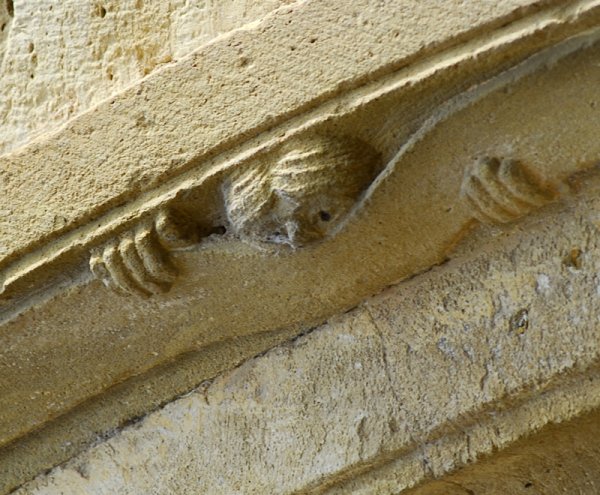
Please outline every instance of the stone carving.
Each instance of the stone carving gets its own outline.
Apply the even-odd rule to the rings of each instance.
[[[108,286],[120,292],[147,296],[168,291],[177,275],[177,271],[168,256],[168,251],[189,246],[197,242],[197,236],[192,223],[183,221],[181,217],[168,210],[161,210],[152,222],[144,222],[132,231],[117,239],[111,241],[102,248],[92,253],[90,260],[90,268],[93,274]]]
[[[272,167],[259,166],[242,172],[226,183],[223,189],[227,218],[235,234],[244,240],[285,244],[296,248],[328,236],[355,204],[359,196],[373,180],[380,162],[378,155],[368,144],[351,138],[335,138],[330,136],[314,135],[300,140],[297,145],[285,151]]]
[[[347,215],[380,169],[380,158],[370,145],[353,138],[311,134],[280,151],[273,164],[260,162],[241,171],[234,171],[223,183],[221,189],[224,214],[228,224],[224,230],[232,236],[253,244],[268,243],[289,246],[294,249],[328,237]],[[177,275],[176,269],[169,258],[169,251],[188,248],[199,242],[201,238],[219,232],[219,227],[201,225],[199,218],[190,219],[178,209],[162,210],[153,222],[145,222],[118,239],[111,241],[91,256],[90,267],[93,274],[108,286],[123,292],[148,296],[168,291]]]
[[[74,118],[71,126],[58,134],[50,134],[39,143],[1,160],[0,167],[22,176],[27,184],[28,163],[55,160],[55,150],[68,144],[68,161],[56,166],[65,172],[62,175],[51,174],[52,167],[41,167],[39,181],[52,181],[53,188],[31,188],[24,194],[16,187],[1,187],[9,182],[0,180],[2,200],[10,214],[0,222],[6,241],[0,246],[0,318],[9,318],[43,298],[45,300],[80,274],[81,255],[132,227],[132,221],[164,206],[178,211],[182,201],[182,211],[204,228],[200,237],[210,234],[211,226],[227,227],[228,233],[253,242],[285,244],[296,248],[337,231],[344,223],[330,220],[329,210],[321,208],[308,212],[294,205],[294,211],[281,214],[296,199],[277,184],[283,181],[269,166],[284,161],[283,155],[264,159],[263,166],[255,163],[287,140],[297,140],[297,135],[313,133],[313,141],[320,141],[316,134],[359,135],[381,153],[388,165],[378,185],[394,181],[395,170],[404,170],[421,152],[415,152],[429,132],[457,112],[589,45],[600,35],[588,27],[595,25],[596,7],[586,2],[557,10],[549,9],[523,25],[511,23],[472,46],[468,44],[457,45],[455,53],[442,56],[430,67],[429,62],[415,65],[415,72],[407,75],[404,70],[392,71],[392,67],[399,67],[392,49],[390,61],[380,66],[383,71],[352,78],[316,105],[306,100],[296,111],[278,110],[263,115],[260,107],[250,110],[241,121],[231,113],[216,127],[189,124],[197,121],[199,112],[218,116],[226,101],[222,89],[208,98],[211,110],[205,104],[198,107],[194,91],[182,94],[180,108],[186,111],[163,116],[141,126],[147,101],[160,112],[169,108],[172,94],[181,85],[180,75],[184,73],[189,87],[202,83],[197,77],[195,61],[189,68],[185,62],[151,75],[152,83],[140,82],[135,93],[125,92],[98,106],[95,111]],[[237,209],[236,189],[243,189],[243,174],[248,174],[248,183],[259,184],[274,199],[253,210],[245,205]],[[84,179],[86,184],[112,183],[109,201],[102,188],[90,189],[89,203],[85,194],[47,194],[46,190],[53,190],[58,177],[68,176],[75,188]],[[136,124],[126,128],[113,120],[115,109],[122,104],[130,108]],[[70,208],[72,215],[50,218],[68,205],[69,198],[80,198],[82,206]],[[113,149],[108,160],[100,159],[111,138],[126,144]],[[125,174],[113,174],[120,162],[140,163]],[[175,118],[173,128],[191,130],[187,133],[165,133],[163,123]],[[289,215],[282,232],[271,219]],[[136,199],[120,204],[115,198],[122,194],[130,198],[135,190]],[[88,210],[94,211],[92,223],[77,216]],[[86,158],[91,152],[103,166],[93,167]],[[337,148],[336,141],[345,141],[352,148],[352,140],[329,138],[332,150]],[[411,194],[394,196],[399,203],[408,203]],[[38,213],[30,212],[30,204],[44,205]],[[362,199],[371,205],[370,196],[378,187],[372,188]],[[90,135],[89,139],[70,139],[71,135]],[[183,198],[189,194],[196,197],[196,205]],[[322,213],[322,222],[307,221]],[[111,122],[102,134],[100,122]],[[58,242],[37,242],[38,237]],[[308,232],[309,226],[317,225],[316,232]],[[452,82],[441,74],[452,73]],[[361,209],[361,203],[354,203],[354,209]],[[260,125],[253,118],[260,114]]]
[[[529,213],[533,210],[557,198],[559,193],[554,186],[546,182],[523,164],[517,160],[492,157],[485,157],[480,159],[467,171],[461,187],[461,193],[472,208],[472,212],[475,218],[486,224],[501,224],[513,221]]]

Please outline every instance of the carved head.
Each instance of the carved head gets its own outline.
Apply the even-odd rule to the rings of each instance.
[[[233,182],[226,192],[226,197],[229,219],[236,232],[242,237],[250,240],[284,244],[296,247],[327,237],[346,216],[376,175],[380,161],[376,152],[368,145],[358,140],[317,135],[305,139],[282,155],[280,159],[270,167],[247,171]]]

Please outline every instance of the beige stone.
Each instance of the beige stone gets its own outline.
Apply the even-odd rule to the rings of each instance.
[[[3,76],[0,175],[0,461],[4,470],[1,489],[8,490],[88,448],[79,458],[24,489],[100,493],[336,493],[391,493],[446,473],[551,422],[568,419],[598,405],[596,332],[598,196],[599,1],[595,0],[490,2],[380,1],[247,3],[125,2],[5,3],[0,11]],[[122,426],[220,374],[220,378],[123,431]],[[321,329],[225,373],[228,368],[329,320]],[[367,299],[402,280],[401,284],[373,300]]]
[[[598,492],[600,465],[600,449],[598,432],[600,428],[600,419],[597,412],[565,424],[549,426],[538,434],[527,437],[499,454],[439,481],[427,483],[422,487],[406,493],[412,495],[470,495],[474,493],[527,495],[536,494],[550,495],[568,493],[594,494]]]
[[[165,407],[20,490],[17,494],[160,494],[164,493],[259,494],[316,493],[339,494],[391,494],[453,469],[504,446],[550,422],[561,422],[600,404],[599,346],[600,236],[593,220],[600,210],[600,181],[564,206],[552,208],[504,231],[483,229],[472,240],[461,247],[455,259],[388,290],[308,334],[248,362]],[[581,263],[577,268],[568,261],[572,248],[581,249]],[[516,325],[514,316],[527,314],[527,325]],[[493,483],[482,475],[482,483]]]
[[[542,4],[528,0],[501,3],[473,1],[461,4],[416,1],[385,6],[364,1],[347,9],[321,2],[303,3],[270,17],[269,21],[236,33],[166,68],[70,123],[57,136],[2,159],[2,167],[10,176],[2,193],[12,210],[0,233],[5,244],[2,263],[31,250],[44,239],[72,229],[152,189],[198,162],[200,170],[210,168],[208,158],[226,150],[233,153],[251,138],[330,98],[343,90],[359,87],[366,81],[381,78],[418,57],[431,61],[399,74],[405,85],[459,61],[450,49],[440,68],[435,57],[454,40],[480,38],[485,52],[492,52],[489,60],[477,64],[479,74],[443,83],[446,98],[468,85],[468,80],[480,80],[504,67],[501,59],[494,63],[493,52],[500,51],[513,62],[553,41],[551,33],[556,32],[559,39],[594,22],[595,1],[574,2],[570,9],[547,9],[539,20],[535,14]],[[403,128],[411,121],[416,128],[432,110],[433,103],[424,101],[411,109],[403,108],[391,155],[413,129]],[[463,48],[456,56],[468,60],[474,53],[471,44]],[[492,23],[509,25],[481,34],[482,27]],[[33,157],[46,165],[33,173],[30,164]],[[516,21],[528,12],[532,17],[523,25]],[[289,130],[289,125],[280,127],[274,134]],[[32,210],[30,204],[37,204],[42,211]],[[550,38],[536,40],[546,31]],[[426,21],[432,30],[420,29]],[[256,143],[247,143],[239,152]],[[591,9],[592,15],[582,15]]]
[[[166,64],[176,61],[217,36],[261,18],[271,10],[292,2],[288,0],[265,0],[258,2],[243,0],[196,1],[177,0],[162,2],[154,0],[71,0],[57,2],[53,0],[12,0],[2,2],[0,12],[0,62],[2,66],[2,85],[0,91],[0,153],[12,150],[45,132],[52,131],[76,115],[86,111],[115,93],[123,90]],[[7,12],[7,5],[12,5],[11,14]]]

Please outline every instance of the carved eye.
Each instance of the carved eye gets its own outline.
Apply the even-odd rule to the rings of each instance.
[[[329,212],[325,211],[320,211],[319,214],[320,219],[325,222],[330,221],[331,217],[331,215]]]

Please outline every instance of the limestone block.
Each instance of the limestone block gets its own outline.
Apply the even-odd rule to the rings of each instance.
[[[0,65],[1,69],[0,102],[0,154],[12,150],[45,132],[52,131],[74,116],[88,110],[114,93],[119,92],[164,65],[177,60],[219,35],[261,18],[270,11],[292,2],[288,0],[247,1],[177,0],[166,2],[151,0],[35,0],[2,0],[0,7]]]
[[[553,42],[551,32],[558,28],[560,38],[566,37],[572,23],[593,23],[593,17],[584,15],[595,3],[586,2],[579,18],[578,2],[565,12],[560,8],[544,12],[539,20],[534,15],[543,5],[532,0],[498,2],[474,0],[460,3],[415,0],[399,3],[393,0],[385,4],[364,0],[346,8],[333,2],[309,2],[290,7],[263,23],[237,33],[164,68],[135,87],[126,89],[117,97],[107,101],[108,91],[101,97],[105,101],[65,127],[57,137],[31,146],[26,150],[0,159],[3,177],[1,194],[11,214],[0,224],[2,266],[17,255],[24,255],[43,242],[78,227],[162,184],[196,164],[206,169],[208,158],[226,150],[232,152],[257,135],[334,96],[399,69],[419,57],[432,56],[462,40],[472,39],[485,28],[509,23],[511,28],[488,32],[484,45],[495,38],[512,61]],[[425,102],[402,114],[400,127],[412,124],[412,131],[435,104]],[[504,67],[493,55],[479,66],[480,79]],[[19,69],[7,72],[6,88],[15,86],[10,77],[24,77]],[[520,51],[511,42],[521,34],[527,47]],[[534,14],[524,26],[515,21],[527,14]],[[133,53],[127,52],[135,69],[141,71]],[[59,86],[57,92],[72,94],[73,90]],[[96,80],[105,76],[101,70],[93,73]],[[91,82],[85,91],[93,93],[96,86]],[[32,170],[31,162],[45,164]],[[163,46],[163,42],[149,42],[150,46]],[[79,60],[72,63],[76,68],[85,64]],[[152,11],[149,18],[164,18]],[[75,73],[72,85],[81,84]],[[549,38],[535,39],[547,31]],[[30,112],[26,120],[38,120]],[[452,94],[450,81],[445,91]],[[402,141],[403,134],[395,134],[397,140]],[[28,102],[27,108],[40,106]]]

